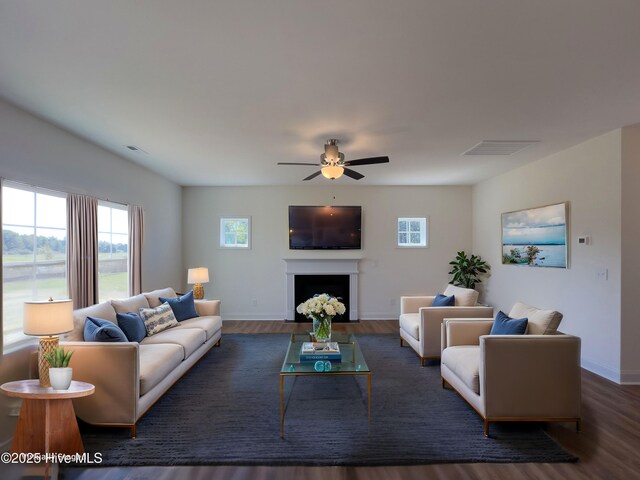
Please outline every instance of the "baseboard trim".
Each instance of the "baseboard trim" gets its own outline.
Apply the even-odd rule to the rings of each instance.
[[[621,384],[621,375],[619,371],[616,371],[592,361],[583,358],[581,362],[581,366],[585,369],[618,384]]]
[[[623,370],[621,373],[621,384],[626,385],[640,385],[640,371],[636,370]]]

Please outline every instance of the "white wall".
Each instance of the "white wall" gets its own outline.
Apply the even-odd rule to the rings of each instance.
[[[282,258],[360,258],[359,309],[361,319],[397,318],[399,313],[399,297],[404,294],[436,293],[442,291],[448,280],[448,263],[459,249],[469,250],[471,246],[471,187],[381,187],[333,186],[327,182],[321,186],[265,187],[188,187],[183,189],[183,261],[185,268],[204,265],[210,269],[211,283],[205,285],[205,297],[222,299],[222,311],[224,319],[283,319],[285,311],[285,264]],[[363,209],[363,249],[347,251],[293,251],[288,249],[288,205],[361,205]],[[252,216],[252,249],[248,251],[227,250],[218,248],[219,217],[232,215]],[[396,249],[396,225],[398,216],[426,216],[430,218],[430,247],[426,249]]]
[[[143,206],[145,214],[145,238],[143,258],[143,286],[145,290],[169,286],[179,287],[182,282],[181,237],[180,227],[181,205],[181,187],[151,172],[0,100],[0,177],[29,184],[67,192],[87,194],[110,201]],[[35,338],[33,346],[0,356],[0,383],[27,378],[29,374],[29,350],[37,345]],[[16,401],[0,395],[0,451],[5,448],[15,426]]]
[[[473,189],[473,249],[492,265],[492,273],[485,285],[486,300],[492,305],[507,312],[515,301],[520,300],[539,307],[556,309],[565,315],[559,330],[582,337],[582,363],[584,367],[615,381],[620,381],[621,288],[621,130],[616,130],[476,185]],[[501,264],[501,213],[510,211],[556,203],[570,201],[569,228],[569,269],[521,267]],[[591,236],[592,244],[588,246],[577,245],[577,236],[585,234]],[[608,268],[608,280],[597,279],[596,272]],[[634,185],[637,191],[637,175]]]
[[[145,215],[145,236],[143,264],[143,289],[148,290],[169,286],[180,287],[182,277],[180,217],[181,213],[181,187],[150,171],[0,100],[0,177],[61,191],[91,195],[101,199],[126,204],[135,204],[143,207]]]
[[[640,124],[630,127],[625,127],[622,131],[622,302],[622,325],[621,338],[622,344],[621,367],[622,383],[640,383],[640,349],[638,345],[640,341],[640,316],[638,312],[638,296],[640,289],[640,220]]]

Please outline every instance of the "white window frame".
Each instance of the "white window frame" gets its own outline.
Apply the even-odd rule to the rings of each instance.
[[[109,255],[109,259],[113,258],[113,215],[111,211],[114,210],[126,211],[128,218],[128,206],[121,204],[107,201],[99,200],[97,205],[100,207],[105,207],[110,209],[109,224],[109,232],[98,230],[98,243],[100,240],[100,234],[109,234],[110,239],[109,240],[110,248]],[[129,237],[130,233],[127,229],[127,257],[126,261],[127,269],[127,296],[131,295],[130,289],[130,281],[129,281],[131,273],[129,270],[129,258],[130,254],[129,247]],[[98,289],[100,292],[100,274],[98,274]],[[100,261],[100,254],[98,254],[98,266]],[[105,301],[109,299],[99,299],[99,301]]]
[[[22,329],[18,330],[6,331],[4,323],[5,319],[3,314],[3,322],[0,326],[3,330],[2,334],[3,350],[5,354],[21,348],[24,344],[32,342],[33,337],[24,335]],[[25,191],[35,195],[39,194],[67,199],[67,193],[7,180],[2,180],[2,187]],[[4,226],[23,228],[33,228],[34,242],[36,242],[38,225],[37,222],[37,203],[34,197],[34,206],[32,224],[27,226],[23,225],[11,224],[3,221],[0,225],[0,233]],[[51,230],[64,230],[67,235],[67,243],[68,241],[68,222],[66,222],[65,228],[43,226],[39,227]],[[32,296],[31,300],[47,300],[37,295],[32,284]],[[37,263],[37,248],[34,244],[33,257],[33,264]],[[68,259],[65,252],[65,284]],[[33,276],[31,280],[35,283],[37,277]],[[65,293],[65,297],[69,297],[68,290]],[[0,247],[2,244],[2,238],[0,235]],[[4,296],[4,287],[1,292]],[[0,198],[0,206],[3,204]],[[0,308],[4,308],[4,304]]]
[[[228,217],[220,217],[219,228],[219,248],[223,249],[246,250],[251,248],[251,216],[230,216]],[[247,244],[241,244],[235,243],[233,244],[225,244],[225,224],[229,222],[246,222],[247,228]]]
[[[397,248],[429,248],[429,217],[398,217],[396,227],[396,240]],[[412,242],[400,243],[400,233],[417,233],[410,230],[401,232],[400,228],[400,224],[403,220],[409,223],[414,222],[419,222],[420,226],[420,242]]]

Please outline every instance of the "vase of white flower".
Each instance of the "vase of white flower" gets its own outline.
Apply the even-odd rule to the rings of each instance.
[[[297,306],[297,311],[312,320],[315,339],[318,342],[326,342],[330,341],[331,335],[331,323],[334,316],[344,314],[345,310],[345,305],[336,298],[326,294],[318,294]]]

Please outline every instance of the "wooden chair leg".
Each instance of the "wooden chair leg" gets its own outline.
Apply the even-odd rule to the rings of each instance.
[[[133,439],[135,439],[137,434],[137,426],[138,425],[134,424],[130,426],[130,437]]]
[[[484,422],[484,436],[488,438],[489,436],[489,421],[485,419]]]
[[[581,430],[581,420],[578,419],[576,422],[576,432],[580,432]]]
[[[403,339],[404,338],[400,337],[400,346],[403,347],[404,345]]]
[[[424,367],[425,365],[426,359],[424,357],[420,357],[420,365]]]

